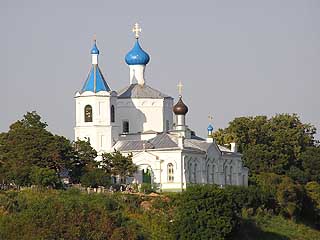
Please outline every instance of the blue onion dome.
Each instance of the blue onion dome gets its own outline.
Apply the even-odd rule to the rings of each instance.
[[[209,131],[213,131],[213,127],[210,123],[207,129]]]
[[[125,57],[125,60],[128,65],[147,65],[150,59],[149,55],[142,49],[139,43],[138,39],[137,39],[133,48],[129,51]]]
[[[91,54],[99,54],[99,49],[97,48],[96,41],[94,41],[94,44],[91,50]]]

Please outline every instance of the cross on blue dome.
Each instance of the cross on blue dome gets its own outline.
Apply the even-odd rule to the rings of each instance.
[[[133,48],[129,51],[125,57],[125,60],[128,65],[147,65],[150,59],[149,55],[142,49],[139,43],[138,39],[137,39]]]
[[[94,41],[94,44],[91,50],[91,54],[99,54],[99,49],[97,48],[96,41]]]

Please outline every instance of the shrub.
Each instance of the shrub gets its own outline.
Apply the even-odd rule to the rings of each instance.
[[[31,181],[32,184],[43,187],[48,187],[50,186],[54,188],[60,185],[61,185],[60,179],[59,178],[54,170],[46,168],[42,168],[34,166],[31,171],[30,175]]]
[[[106,187],[110,185],[111,181],[110,176],[107,175],[103,169],[95,168],[93,169],[91,169],[82,176],[80,181],[83,186],[97,188],[98,186],[102,186]]]
[[[230,193],[215,186],[207,185],[202,186],[192,186],[180,195],[176,202],[175,216],[173,221],[175,234],[176,234],[176,239],[224,239],[229,236],[238,224],[238,218],[240,210],[233,201]]]
[[[140,192],[143,193],[148,194],[152,192],[154,192],[152,185],[153,184],[147,183],[142,183],[140,187]]]
[[[303,195],[303,191],[301,186],[297,184],[294,183],[293,180],[288,177],[282,177],[282,181],[281,182],[277,187],[276,199],[280,206],[283,215],[292,219],[296,219],[300,215],[302,207]]]
[[[228,186],[226,189],[232,197],[232,198],[234,202],[237,206],[239,208],[251,209],[255,212],[258,208],[262,208],[271,209],[275,204],[272,198],[268,192],[264,192],[257,186],[253,186],[253,185],[248,187],[236,186]]]
[[[292,219],[295,219],[300,216],[303,200],[303,189],[301,185],[297,184],[290,178],[286,176],[279,175],[272,173],[263,173],[257,176],[257,186],[261,189],[262,193],[267,199],[263,200],[267,203],[267,209],[272,209],[275,213],[279,213],[279,212],[283,215]]]
[[[142,239],[140,234],[137,233],[139,227],[133,219],[128,219],[122,211],[116,200],[110,195],[81,193],[76,191],[59,191],[53,190],[51,191],[25,191],[18,193],[18,196],[11,196],[15,201],[18,207],[18,211],[11,211],[6,214],[0,215],[0,239],[63,239],[122,239],[116,237],[120,236],[124,239]],[[0,209],[4,206],[6,201],[2,198]],[[8,196],[7,201],[11,200]]]
[[[308,218],[312,220],[319,229],[320,227],[320,184],[316,182],[310,182],[305,185],[306,194],[306,199],[304,204],[305,206],[305,210]]]

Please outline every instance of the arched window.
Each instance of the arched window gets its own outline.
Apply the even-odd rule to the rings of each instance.
[[[171,164],[170,162],[167,166],[167,172],[168,182],[174,182],[174,170],[172,162]]]
[[[90,105],[86,105],[84,109],[84,118],[85,122],[92,122],[92,106]]]
[[[193,173],[192,164],[190,161],[189,166],[189,182],[192,183],[192,179]]]
[[[115,109],[114,105],[111,105],[110,112],[111,118],[111,122],[115,122]]]
[[[230,167],[230,171],[229,180],[229,184],[232,185],[232,171],[233,169],[231,165]]]
[[[225,183],[223,184],[227,185],[227,166],[225,166],[224,169],[224,181]]]
[[[194,181],[195,184],[197,181],[197,180],[196,176],[197,178],[196,173],[197,169],[197,165],[195,162],[193,175]]]
[[[212,165],[211,178],[211,183],[214,183],[215,167],[216,166]]]
[[[123,121],[123,133],[129,133],[129,121]]]
[[[168,128],[170,128],[169,124],[169,120],[166,120],[166,131],[167,131],[171,130]]]
[[[210,177],[211,173],[210,172],[210,164],[208,164],[207,167],[207,183],[210,183],[211,182]]]
[[[145,183],[151,183],[151,172],[149,168],[145,170],[143,168],[142,173],[142,182]]]

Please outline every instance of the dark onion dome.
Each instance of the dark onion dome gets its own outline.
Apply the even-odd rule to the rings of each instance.
[[[173,112],[177,115],[186,115],[188,111],[188,107],[186,106],[182,100],[182,98],[183,97],[179,96],[179,101],[175,104],[173,108]]]
[[[129,51],[125,57],[125,60],[128,65],[147,65],[150,59],[149,55],[142,49],[139,43],[138,39],[137,39],[133,48]]]

